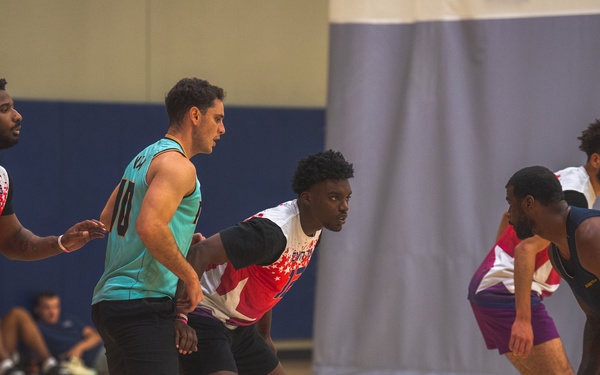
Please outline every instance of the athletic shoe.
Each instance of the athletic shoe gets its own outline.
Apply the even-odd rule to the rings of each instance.
[[[75,357],[71,357],[70,359],[62,362],[62,367],[67,370],[73,375],[97,375],[96,370],[86,367],[81,359]]]
[[[41,372],[41,375],[74,375],[67,369],[63,368],[59,365],[51,367],[47,372]]]
[[[26,375],[26,372],[16,367],[11,367],[13,368],[9,368],[3,372],[3,375]]]

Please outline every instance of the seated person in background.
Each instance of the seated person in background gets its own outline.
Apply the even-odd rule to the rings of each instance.
[[[72,375],[66,370],[61,368],[56,358],[52,356],[37,326],[30,313],[25,309],[21,307],[14,307],[0,321],[0,359],[0,375],[25,375],[24,371],[14,366],[13,361],[17,362],[19,343],[22,343],[34,353],[40,364],[40,374],[45,375]]]
[[[102,346],[102,341],[100,336],[96,330],[90,325],[86,325],[74,316],[61,317],[61,306],[60,297],[55,293],[51,291],[44,291],[37,294],[34,300],[34,312],[39,329],[52,355],[64,361],[64,366],[73,372],[78,372],[74,369],[70,369],[71,366],[80,367],[84,365],[87,367],[93,367],[96,359]],[[90,374],[95,372],[91,371]]]

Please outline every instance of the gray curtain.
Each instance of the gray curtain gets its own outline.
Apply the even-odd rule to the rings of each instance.
[[[326,147],[342,151],[355,166],[356,177],[351,181],[353,191],[348,222],[340,233],[326,233],[320,246],[315,325],[314,373],[319,375],[348,374],[504,374],[517,373],[505,358],[486,348],[466,297],[470,278],[493,244],[500,217],[506,208],[504,185],[515,170],[528,165],[543,165],[555,170],[585,163],[585,155],[578,150],[578,137],[587,125],[600,115],[600,15],[590,15],[529,18],[418,22],[407,24],[370,24],[348,23],[330,25],[330,65]],[[578,368],[581,350],[583,316],[565,283],[547,302],[548,310],[555,319],[573,365]]]

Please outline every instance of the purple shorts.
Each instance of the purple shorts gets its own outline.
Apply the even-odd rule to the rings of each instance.
[[[491,350],[497,349],[501,355],[511,351],[508,346],[510,338],[512,326],[516,316],[516,309],[494,308],[484,308],[471,303],[475,316],[484,338],[487,348]],[[559,337],[558,333],[553,320],[547,312],[544,305],[542,303],[531,307],[531,319],[534,338],[534,346]]]

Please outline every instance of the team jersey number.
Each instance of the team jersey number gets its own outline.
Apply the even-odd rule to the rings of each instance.
[[[135,183],[126,179],[122,179],[121,184],[120,182],[118,193],[114,203],[114,207],[111,222],[110,231],[112,231],[116,221],[116,228],[119,236],[125,236],[129,226],[129,222],[130,212],[132,208],[133,193],[134,191]]]
[[[287,293],[302,274],[306,268],[307,267],[301,267],[297,269],[290,272],[290,276],[287,282],[280,292],[273,298],[277,299],[281,299]]]

